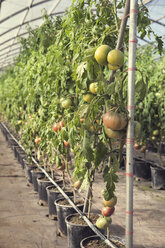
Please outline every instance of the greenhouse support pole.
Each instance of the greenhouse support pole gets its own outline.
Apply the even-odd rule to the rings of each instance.
[[[137,25],[137,8],[138,0],[131,0],[130,5],[130,19],[129,40],[129,46],[128,67],[128,103],[127,107],[129,119],[127,131],[126,144],[126,229],[125,233],[126,239],[126,248],[132,248],[133,246],[133,160],[134,146],[133,148],[134,142],[134,100],[135,82],[136,60],[136,51],[137,39],[136,35]]]
[[[129,12],[130,8],[130,0],[126,0],[126,2],[124,12],[121,23],[120,28],[119,34],[116,46],[116,49],[121,49],[123,43],[125,30],[126,28],[128,17]],[[110,77],[109,82],[110,83],[114,81],[114,76],[116,72],[117,71],[112,70]]]

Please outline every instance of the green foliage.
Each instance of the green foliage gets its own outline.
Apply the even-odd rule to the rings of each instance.
[[[160,143],[165,141],[165,135],[164,137],[165,129],[164,121],[165,119],[164,105],[165,99],[164,97],[165,93],[165,72],[164,68],[165,56],[160,57],[154,53],[154,48],[149,46],[139,50],[141,58],[137,63],[139,69],[143,72],[143,77],[147,78],[147,82],[145,88],[145,93],[142,100],[140,95],[135,95],[137,96],[136,100],[135,117],[141,124],[142,128],[141,139],[138,141],[146,144],[151,143],[158,148]],[[159,134],[153,139],[153,134],[154,130],[159,130]]]

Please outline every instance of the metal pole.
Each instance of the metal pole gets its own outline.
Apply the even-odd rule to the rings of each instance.
[[[34,0],[29,0],[29,3],[28,8],[25,12],[22,20],[21,21],[20,27],[19,27],[15,36],[13,40],[11,46],[10,44],[9,50],[6,56],[7,59],[8,55],[10,52],[15,40],[18,36],[22,26],[27,16],[32,5]],[[4,62],[5,64],[6,60],[5,58]]]
[[[134,99],[135,81],[136,59],[136,51],[137,39],[136,35],[137,23],[137,6],[138,0],[131,0],[130,5],[130,19],[129,40],[129,46],[128,67],[128,103],[127,108],[128,110],[129,120],[127,132],[126,145],[126,234],[125,232],[126,238],[126,248],[132,248],[133,246],[133,155],[134,133]]]
[[[130,0],[126,0],[125,8],[124,11],[121,24],[120,29],[120,30],[117,43],[116,48],[116,49],[120,49],[123,43],[125,30],[126,28],[128,17],[129,10],[130,8]]]
[[[116,46],[116,49],[120,49],[123,43],[124,37],[124,33],[126,28],[128,17],[128,15],[130,7],[130,0],[126,0],[126,2],[124,12],[121,23],[119,34]],[[114,80],[114,76],[116,72],[117,71],[112,71],[110,76],[109,83],[113,82]]]

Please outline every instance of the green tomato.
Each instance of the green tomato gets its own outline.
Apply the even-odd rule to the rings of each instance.
[[[110,47],[107,45],[102,45],[100,46],[96,49],[95,54],[94,56],[98,64],[103,65],[107,65],[107,56],[110,50]]]
[[[22,124],[22,120],[18,120],[18,123],[16,124],[21,125]]]
[[[89,93],[83,96],[83,100],[88,103],[90,103],[94,97],[94,95]]]
[[[115,49],[113,51],[112,49],[109,53],[108,52],[107,59],[109,65],[109,69],[110,67],[111,65],[113,69],[113,66],[115,70],[123,66],[124,60],[124,54],[119,50]]]
[[[107,200],[106,201],[103,197],[103,202],[104,206],[113,207],[116,205],[117,201],[117,197],[114,195],[111,199]]]
[[[97,83],[91,83],[89,86],[89,91],[94,94],[97,94],[98,87]]]
[[[159,130],[154,130],[153,133],[154,136],[158,136],[159,134]]]
[[[109,223],[105,217],[99,217],[96,222],[96,226],[100,229],[104,229],[108,227],[107,226],[109,225]]]
[[[156,137],[154,136],[152,136],[152,140],[156,140]]]
[[[66,109],[70,107],[72,103],[71,100],[72,99],[67,98],[69,99],[67,99],[63,101],[62,100],[61,106]]]

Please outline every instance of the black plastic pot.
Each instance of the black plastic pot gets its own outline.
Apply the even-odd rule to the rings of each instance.
[[[19,146],[18,145],[13,147],[15,148],[12,150],[14,150],[14,154],[15,158],[18,158],[18,152]]]
[[[123,156],[120,163],[120,167],[121,169],[125,169],[125,157]]]
[[[52,182],[48,181],[50,180],[44,177],[46,176],[39,178],[37,178],[38,187],[39,201],[39,205],[43,206],[47,206],[48,204],[48,200],[46,188],[47,187],[52,185]]]
[[[48,201],[49,217],[51,219],[57,219],[57,213],[56,206],[54,202],[59,199],[63,197],[61,193],[59,191],[55,190],[52,190],[57,188],[53,185],[52,186],[48,186],[46,189],[47,191]],[[67,194],[69,196],[73,196],[73,192],[68,190],[64,190],[65,194]],[[62,181],[56,181],[56,183],[58,183],[62,188]]]
[[[18,153],[18,158],[17,156],[18,160],[18,161],[21,165],[22,169],[26,168],[25,167],[25,163],[24,162],[27,158],[26,153],[23,151],[22,151]]]
[[[3,133],[5,137],[6,141],[8,141],[9,137],[9,135],[6,129],[4,127],[3,129]]]
[[[28,163],[24,161],[24,164],[25,168],[24,166],[25,176],[26,178],[29,183],[32,184],[32,170],[34,170],[38,167],[32,164],[28,164]]]
[[[64,205],[59,202],[62,200],[64,200],[64,198],[61,198],[55,201],[55,202],[57,213],[58,226],[59,230],[62,234],[66,236],[67,234],[67,226],[65,220],[67,216],[71,214],[76,213],[76,211],[68,202],[68,205]],[[80,204],[76,206],[81,210],[83,210],[84,203]],[[73,200],[73,197],[70,198]]]
[[[162,143],[160,147],[160,152],[161,154],[165,154],[165,144]]]
[[[17,142],[13,139],[11,137],[9,140],[8,138],[8,142],[9,146],[13,149],[14,146],[18,146]]]
[[[4,136],[5,134],[5,130],[2,124],[0,122],[0,129],[2,132]]]
[[[26,159],[26,154],[24,150],[22,150],[22,148],[18,146],[14,146],[14,154],[17,159],[19,163],[21,163],[22,168],[24,169],[23,159]]]
[[[165,189],[165,168],[158,166],[151,166],[151,183],[153,188],[156,189]]]
[[[140,160],[135,160],[134,167],[134,175],[139,178],[142,178],[147,180],[151,180],[151,170],[150,166],[151,166],[149,162]]]
[[[74,216],[80,215],[76,213],[77,214],[72,214],[66,217],[65,221],[67,225],[67,234],[68,248],[80,248],[80,242],[85,238],[89,236],[95,235],[94,231],[86,224],[87,225],[76,224],[71,222],[71,218]]]
[[[39,178],[44,177],[44,173],[40,170],[36,169],[38,170],[34,169],[32,171],[31,169],[32,178],[32,182],[34,191],[38,192],[38,185],[37,178]]]
[[[90,236],[83,239],[80,243],[80,247],[82,248],[86,248],[88,247],[87,245],[90,241],[97,240],[95,241],[101,240],[99,236],[95,235],[91,236]],[[110,239],[110,241],[116,245],[118,247],[119,244],[124,246],[122,247],[125,247],[125,241],[122,239],[116,236],[111,236]]]

